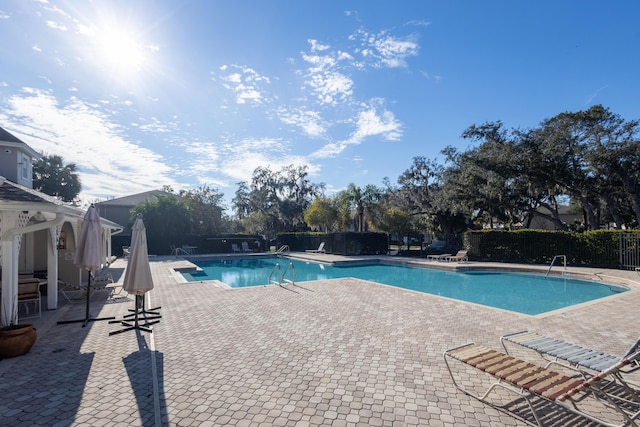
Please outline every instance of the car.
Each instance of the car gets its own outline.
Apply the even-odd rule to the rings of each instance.
[[[435,255],[448,253],[452,253],[452,254],[457,252],[457,248],[454,246],[449,244],[445,241],[435,241],[428,245],[425,249],[425,253],[428,255]]]

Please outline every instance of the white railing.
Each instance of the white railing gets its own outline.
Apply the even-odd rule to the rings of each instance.
[[[563,264],[564,266],[564,270],[566,270],[567,263],[567,259],[566,255],[556,255],[552,260],[548,270],[545,276],[546,277],[548,276],[557,258],[563,258],[564,262]]]

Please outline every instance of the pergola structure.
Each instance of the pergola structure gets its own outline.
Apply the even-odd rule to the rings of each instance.
[[[18,323],[18,285],[20,274],[42,270],[46,271],[47,308],[54,309],[58,307],[58,281],[63,272],[68,282],[79,284],[82,280],[83,271],[73,265],[73,253],[77,236],[85,213],[82,209],[69,205],[55,198],[0,177],[0,232],[1,286],[0,327]],[[111,253],[111,236],[122,231],[123,227],[113,222],[102,219],[105,265],[108,261]]]

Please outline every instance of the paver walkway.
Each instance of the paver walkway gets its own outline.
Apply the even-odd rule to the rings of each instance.
[[[169,270],[181,261],[158,258],[151,263],[156,288],[147,295],[152,306],[161,306],[162,318],[152,334],[135,331],[109,336],[121,326],[103,321],[92,322],[85,329],[79,324],[56,325],[57,320],[83,318],[84,304],[68,304],[56,311],[49,311],[38,324],[39,340],[28,355],[0,361],[0,425],[15,426],[249,426],[418,426],[526,426],[515,414],[533,420],[521,401],[503,400],[506,412],[481,403],[455,390],[441,356],[446,348],[472,341],[500,350],[499,337],[508,332],[530,329],[620,355],[639,334],[635,327],[640,299],[639,289],[589,304],[543,316],[528,316],[354,279],[340,279],[302,283],[294,287],[267,286],[231,290],[204,283],[177,283]],[[92,305],[92,315],[123,317],[133,306],[133,299],[121,298],[105,304],[96,298]],[[590,425],[586,420],[563,413],[549,421],[551,425]],[[637,272],[596,271],[639,280]],[[126,262],[118,259],[111,268],[121,278]],[[482,378],[471,372],[466,380],[472,385],[480,384]]]

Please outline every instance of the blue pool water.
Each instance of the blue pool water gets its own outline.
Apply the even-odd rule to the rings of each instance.
[[[290,262],[294,263],[295,283],[307,281],[337,278],[352,277],[403,288],[533,315],[542,313],[612,295],[626,291],[624,287],[569,278],[507,272],[479,271],[454,272],[425,268],[383,264],[360,264],[345,266],[334,266],[302,261],[277,258],[253,258],[247,259],[230,258],[194,261],[203,271],[182,273],[187,281],[219,280],[233,288],[266,285],[270,274],[278,262],[283,270]]]

